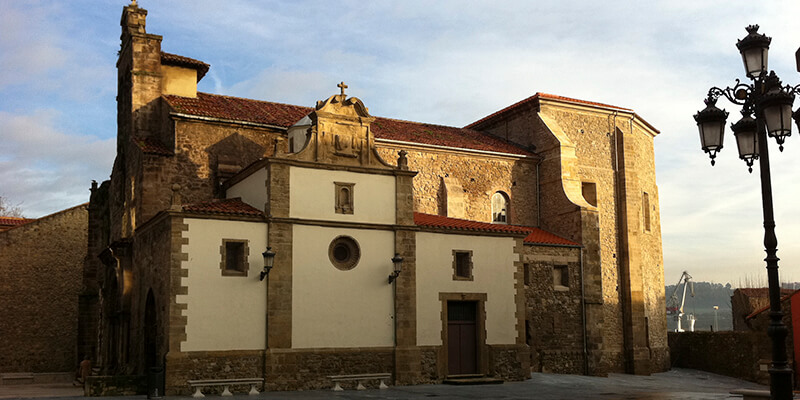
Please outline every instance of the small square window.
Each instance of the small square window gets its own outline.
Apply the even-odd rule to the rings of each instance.
[[[454,271],[453,278],[455,280],[473,280],[472,269],[473,269],[472,258],[472,251],[453,250],[453,267]]]
[[[247,257],[249,253],[247,242],[246,240],[223,239],[223,243],[220,249],[222,257],[220,265],[223,276],[247,276],[249,268]]]
[[[553,266],[553,278],[554,288],[559,291],[563,291],[568,290],[569,286],[569,271],[567,266],[562,265],[558,266]]]

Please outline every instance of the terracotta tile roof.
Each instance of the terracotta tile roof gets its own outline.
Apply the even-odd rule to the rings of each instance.
[[[514,154],[521,155],[532,155],[535,154],[518,146],[482,132],[469,129],[413,122],[384,118],[377,118],[371,126],[376,138],[426,144]]]
[[[242,215],[243,216],[264,216],[263,212],[245,203],[239,198],[231,198],[229,199],[218,199],[192,204],[183,205],[183,210],[187,212],[206,214]]]
[[[197,70],[197,79],[198,83],[202,79],[209,69],[210,65],[198,60],[174,54],[168,53],[161,51],[161,61],[162,65],[168,65],[185,67]]]
[[[22,225],[30,222],[36,219],[31,219],[19,217],[10,217],[0,216],[0,228],[5,227],[14,227]]]
[[[800,293],[800,290],[785,289],[781,289],[781,294],[784,296],[781,298],[781,302],[784,302],[798,293]],[[754,311],[745,318],[747,320],[752,319],[756,317],[760,314],[770,309],[770,305],[768,305]],[[768,293],[768,288],[763,288],[759,289],[750,289],[753,290],[762,290]],[[767,296],[760,296],[758,297],[769,297]]]
[[[167,95],[163,96],[171,107],[177,112],[192,115],[238,121],[249,122],[288,128],[313,111],[313,108],[255,100],[203,93],[198,92],[196,98]]]
[[[525,243],[536,244],[571,246],[581,246],[579,244],[544,230],[533,227],[526,227],[530,233],[524,240]]]
[[[313,108],[270,102],[203,93],[199,93],[197,98],[182,97],[173,95],[163,96],[176,112],[192,115],[263,124],[288,128],[313,111]],[[398,120],[378,117],[372,125],[372,130],[376,138],[450,147],[507,153],[527,156],[534,154],[515,145],[481,132],[468,129]]]
[[[526,235],[524,242],[532,244],[543,244],[573,246],[579,246],[579,244],[560,237],[556,235],[538,228],[513,225],[497,224],[453,218],[414,212],[414,221],[417,226],[435,228],[481,232],[486,232],[507,233],[513,235]]]
[[[632,112],[634,110],[601,103],[582,100],[538,92],[536,94],[498,111],[468,125],[464,128],[480,129],[479,126],[494,119],[511,112],[527,104],[533,103],[541,99],[547,99],[600,107],[614,109],[622,111]]]
[[[144,153],[149,154],[159,155],[166,156],[170,156],[174,154],[172,150],[171,150],[158,140],[154,138],[148,137],[140,137],[138,138],[133,138],[134,143],[137,144]]]

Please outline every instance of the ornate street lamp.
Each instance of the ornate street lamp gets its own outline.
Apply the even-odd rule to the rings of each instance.
[[[800,93],[800,86],[782,86],[781,81],[774,72],[767,73],[768,48],[772,39],[758,32],[758,24],[746,27],[748,35],[737,43],[744,65],[746,74],[753,82],[749,84],[742,83],[737,79],[734,86],[723,89],[711,87],[705,100],[706,108],[694,115],[698,126],[703,150],[709,154],[713,166],[717,154],[722,148],[725,120],[728,114],[714,105],[722,95],[731,102],[742,106],[742,118],[731,126],[736,138],[740,159],[744,160],[751,173],[754,160],[759,160],[765,235],[764,240],[768,278],[770,306],[770,324],[767,331],[772,340],[772,362],[769,369],[771,399],[792,399],[792,371],[788,364],[785,344],[787,329],[782,320],[778,271],[777,243],[774,218],[767,137],[774,137],[782,152],[785,139],[791,135],[792,105],[795,93]],[[793,115],[800,130],[800,108]]]
[[[264,261],[264,266],[262,271],[260,274],[260,280],[263,281],[270,272],[273,267],[276,252],[272,251],[271,247],[268,246],[265,252],[261,253]]]
[[[751,79],[755,79],[768,70],[768,49],[772,39],[764,35],[758,33],[759,25],[751,25],[746,28],[748,35],[736,43],[742,57],[747,77]]]
[[[712,167],[715,163],[715,159],[717,152],[721,150],[723,146],[724,132],[724,124],[729,113],[716,107],[716,99],[709,98],[705,100],[706,108],[699,112],[694,116],[699,128],[702,149],[710,155]]]
[[[743,113],[743,117],[734,124],[730,125],[736,139],[740,158],[745,161],[751,174],[752,172],[753,161],[758,159],[758,142],[756,133],[757,127],[756,121],[747,113]]]
[[[389,285],[396,280],[400,274],[402,269],[402,265],[403,259],[397,252],[391,260],[393,264],[393,272],[389,275],[388,280]]]

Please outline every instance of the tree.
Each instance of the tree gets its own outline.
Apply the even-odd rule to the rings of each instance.
[[[18,205],[14,205],[9,202],[6,197],[0,195],[0,216],[7,217],[23,217],[22,209]]]

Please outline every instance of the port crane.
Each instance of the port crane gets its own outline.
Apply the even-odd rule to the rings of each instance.
[[[667,315],[673,315],[676,322],[676,332],[685,332],[681,325],[684,312],[684,308],[686,297],[687,288],[689,288],[691,296],[694,297],[694,288],[692,278],[687,271],[684,270],[667,304]],[[689,331],[694,332],[695,318],[693,314],[689,314],[688,319],[689,327]],[[677,293],[681,286],[683,282],[683,287],[680,301],[679,303]]]

